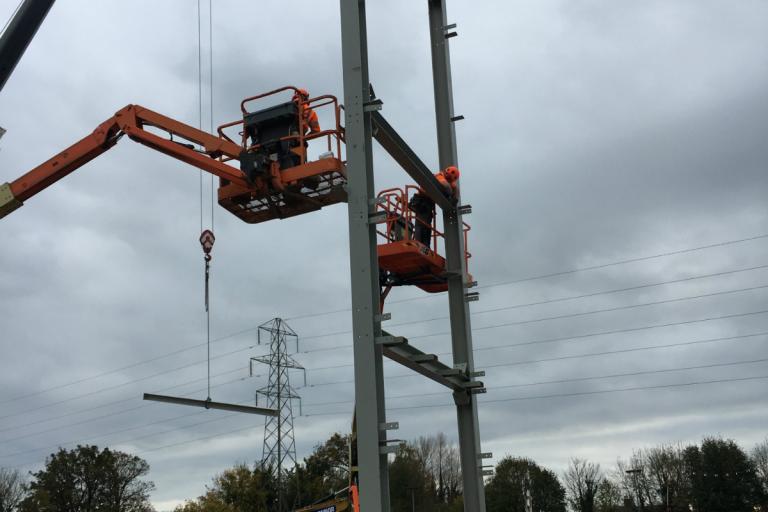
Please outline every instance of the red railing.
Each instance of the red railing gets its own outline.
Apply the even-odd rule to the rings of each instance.
[[[408,185],[403,188],[393,188],[382,190],[377,197],[377,211],[386,213],[386,220],[380,224],[384,228],[377,228],[377,233],[387,244],[400,241],[415,240],[414,233],[418,224],[422,224],[430,230],[430,243],[428,248],[436,254],[444,254],[445,236],[443,232],[437,229],[437,217],[433,211],[432,220],[428,225],[423,222],[410,207],[411,200],[420,190],[418,186]],[[468,249],[468,233],[471,228],[467,223],[463,222],[463,230],[465,254],[465,261],[467,268],[471,254]]]
[[[341,125],[341,108],[336,97],[332,95],[321,95],[299,103],[298,122],[298,133],[279,138],[282,140],[293,140],[298,148],[304,148],[309,141],[325,138],[328,153],[335,149],[335,157],[342,160],[341,146],[343,141],[343,129]],[[310,108],[316,111],[326,106],[332,106],[334,122],[334,128],[319,131],[319,132],[306,134],[307,129],[304,112]],[[241,103],[241,111],[245,114],[249,113],[245,104],[290,90],[294,94],[298,94],[298,88],[291,86],[286,86],[258,95],[246,98]],[[224,131],[235,126],[242,126],[245,121],[241,119],[220,125],[217,130],[219,136],[227,141],[235,143],[234,139]],[[245,150],[252,151],[259,148],[261,144],[248,145],[246,130],[239,130],[240,146]],[[301,164],[306,163],[306,151],[302,151]]]

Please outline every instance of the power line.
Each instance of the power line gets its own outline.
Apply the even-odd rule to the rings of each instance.
[[[67,417],[74,416],[122,403],[131,402],[137,399],[136,397],[130,397],[128,398],[110,402],[89,408],[77,411],[73,411],[57,416],[26,423],[0,429],[0,433],[15,430],[53,421]],[[2,440],[0,443],[5,443],[68,427],[90,422],[133,411],[154,405],[154,403],[148,403],[129,409],[125,409],[117,412],[91,418],[78,422],[64,425],[60,425],[48,430],[31,433],[14,438]],[[161,389],[161,391],[167,391],[207,379],[205,378],[200,378],[189,381]],[[221,383],[213,386],[213,388],[221,387],[244,379],[244,377]],[[239,367],[233,370],[220,373],[214,376],[219,376],[243,370],[248,368]],[[205,391],[206,388],[200,388],[189,392],[190,394]]]
[[[127,386],[135,383],[144,381],[195,366],[208,360],[202,360],[176,367],[172,369],[158,372],[150,375],[135,379],[119,384],[99,389],[90,392],[54,402],[17,412],[0,416],[0,420],[25,414],[80,399]],[[209,359],[217,359],[221,358],[251,349],[254,347],[252,346],[239,349],[215,356]]]
[[[732,341],[768,335],[768,331],[758,333],[728,337],[714,338],[661,345],[654,345],[624,349],[589,353],[586,354],[572,355],[521,361],[506,364],[505,366],[511,366],[533,364],[544,362],[549,362],[607,355],[671,348],[691,345],[713,343],[727,341]],[[492,348],[508,348],[496,346]]]
[[[171,421],[201,414],[203,412],[198,410],[194,412],[182,415],[164,419],[152,422],[118,430],[107,433],[89,437],[85,440],[89,441],[93,440],[146,427]],[[44,447],[9,453],[0,455],[0,459],[23,455],[40,451],[45,451],[66,445],[83,443],[85,441],[81,439],[66,442],[58,443]]]
[[[248,427],[240,428],[207,436],[181,442],[161,446],[138,452],[139,453],[144,453],[161,450],[186,444],[196,443],[202,441],[243,431],[253,427],[249,426]],[[706,381],[695,383],[685,383],[674,385],[669,385],[665,387],[680,387],[719,383],[764,379],[768,378],[768,375],[764,376],[754,377],[739,379],[724,379],[716,381]],[[452,403],[448,404],[438,404],[423,406],[416,406],[387,408],[388,411],[412,409],[417,408],[452,408],[456,406]],[[337,416],[341,412],[330,412],[326,413],[320,413],[309,415],[303,415],[303,417],[330,416]],[[505,401],[511,401],[516,399],[503,399],[499,400],[485,400],[481,401],[482,404],[499,403]],[[605,392],[614,392],[631,391],[629,388],[622,390],[608,390]],[[658,387],[650,387],[647,389],[658,389]]]
[[[582,382],[612,378],[648,375],[713,368],[754,364],[768,361],[767,358],[721,363],[716,363],[703,365],[682,367],[650,370],[595,376],[535,382],[496,386],[490,386],[492,390],[537,386],[543,385]],[[435,396],[447,394],[445,390],[440,392],[397,395],[389,396],[390,399],[407,398],[426,396]],[[353,403],[349,400],[339,401],[306,404],[305,407],[313,407]]]
[[[650,390],[720,383],[749,381],[768,378],[768,375],[750,377],[734,378],[648,386],[639,386],[602,390],[541,395],[490,400],[480,400],[480,404],[497,403],[524,400],[533,400],[581,396],[643,390]],[[750,364],[768,361],[768,358],[760,359],[675,368],[662,369],[598,376],[534,383],[498,386],[493,389],[499,389],[555,383],[563,383],[642,375],[654,374]],[[222,417],[203,421],[157,433],[153,433],[117,442],[112,444],[123,444],[172,432],[180,428],[189,428],[217,421],[231,417],[236,414],[230,414]],[[104,437],[118,433],[189,416],[200,413],[193,413],[103,435],[86,438],[91,439]],[[426,404],[426,405],[394,407],[387,410],[402,410],[453,406],[453,404]],[[149,452],[215,437],[223,434],[216,434],[191,441],[185,441],[141,451],[137,453]],[[352,404],[352,400],[307,404],[307,406],[320,406]],[[422,393],[399,395],[389,398],[412,398],[422,396],[434,396],[443,393]],[[49,449],[41,448],[2,456],[2,458]],[[329,415],[335,415],[339,412],[329,413],[303,414],[306,417]],[[233,433],[253,428],[252,424],[230,432]],[[80,440],[59,444],[72,444],[84,441]]]
[[[57,391],[61,389],[116,373],[173,356],[188,351],[207,345],[207,341],[185,348],[176,350],[148,359],[86,377],[46,388],[27,394],[18,396],[0,401],[0,405],[39,395],[52,391]],[[253,331],[255,329],[248,329],[211,340],[212,343],[226,340],[244,333]],[[247,348],[255,347],[252,345]]]
[[[490,288],[538,280],[604,268],[676,255],[725,246],[768,238],[768,233],[756,236],[711,244],[685,249],[615,261],[607,263],[583,267],[579,267],[567,270],[530,276],[513,280],[499,282],[477,286],[478,289]],[[346,308],[295,316],[286,319],[293,320],[309,318],[344,312],[351,311],[351,308]],[[414,297],[387,302],[390,304],[395,304],[420,300],[436,296],[432,294],[424,296]]]
[[[757,380],[768,379],[768,375],[760,376],[720,379],[660,385],[642,386],[564,393],[485,400],[479,400],[480,404],[504,403],[513,401],[534,400],[595,395],[645,390],[651,390],[735,382],[743,382]],[[580,380],[590,380],[626,376],[708,368],[723,366],[730,366],[768,361],[768,357],[765,359],[753,360],[670,369],[659,370],[568,380],[561,382],[574,382]],[[254,427],[250,424],[245,427],[226,432],[139,451],[138,453],[150,452],[199,441],[250,429]],[[153,433],[135,438],[118,442],[112,444],[123,444],[171,432],[181,428],[189,428],[221,420],[236,415],[231,413],[220,418],[216,418],[157,433]],[[387,410],[407,410],[433,408],[454,407],[454,404],[426,404],[422,405],[406,406],[388,408]],[[350,404],[354,401],[349,401],[331,402],[307,405],[321,406]],[[431,396],[437,393],[426,394],[418,393],[397,396],[392,398],[411,398],[421,396]],[[303,414],[304,417],[335,415],[339,412],[329,412],[327,413]],[[497,389],[516,387],[516,385],[500,386]],[[63,444],[72,444],[79,441],[73,441]]]
[[[670,299],[666,299],[638,304],[633,304],[574,313],[530,319],[515,322],[508,325],[522,325],[546,321],[563,319],[624,310],[691,300],[744,292],[768,288],[768,285],[756,286],[722,291]],[[443,317],[435,317],[430,319],[393,324],[389,327],[417,324],[425,322],[449,319],[445,316]],[[519,306],[510,306],[478,311],[473,314],[478,314],[496,312],[511,309]]]
[[[619,373],[596,376],[574,378],[523,383],[499,386],[493,386],[493,389],[504,389],[526,387],[555,384],[583,382],[587,381],[636,376],[660,374],[673,372],[736,366],[761,363],[768,361],[768,357],[759,359],[744,360],[722,363],[716,363],[701,365],[671,368]]]
[[[599,335],[627,332],[632,332],[641,330],[678,325],[682,325],[713,320],[759,314],[768,312],[767,310],[731,315],[726,315],[718,317],[712,317],[681,322],[662,324],[610,331],[605,331],[597,333],[590,333],[582,335],[531,341],[514,344],[507,344],[503,347],[511,347],[543,343],[549,343],[553,342],[577,339]],[[181,366],[174,369],[145,377],[100,390],[67,399],[17,413],[4,416],[0,418],[1,419],[26,413],[89,396],[108,390],[126,386],[126,385],[162,375],[198,364],[204,361]],[[663,303],[672,301],[685,300],[726,293],[734,293],[738,291],[761,288],[766,286],[720,292],[692,297],[666,300],[667,301],[657,301],[656,303]],[[521,324],[519,323],[528,323],[531,321],[523,321],[521,322],[513,322],[475,328],[475,330],[481,330]],[[353,366],[350,364],[339,365],[310,369],[313,371],[342,368]],[[215,357],[217,358],[225,357],[254,347],[252,346],[246,348],[233,351]],[[449,333],[435,333],[425,335],[415,336],[411,338],[420,338],[434,336]],[[344,346],[331,347],[324,349],[317,349],[312,351],[323,350],[329,350],[337,348],[348,348],[345,344]],[[18,426],[0,430],[1,432],[18,428]],[[634,305],[621,308],[638,307],[641,305]],[[589,312],[575,314],[580,316]],[[647,303],[642,305],[649,305],[654,303]],[[533,321],[541,321],[541,319],[537,319]],[[499,346],[492,348],[502,348]]]
[[[80,444],[89,441],[128,431],[135,430],[149,426],[187,417],[195,415],[201,414],[201,410],[196,412],[157,421],[111,432],[111,433],[88,437],[84,439],[63,443],[59,443],[43,448],[38,448],[4,455],[0,455],[0,458],[9,458],[13,456],[40,451],[47,450],[58,446],[70,444]],[[131,442],[142,439],[171,432],[177,429],[175,428],[170,430],[158,433],[154,433],[111,444],[117,444]],[[219,420],[224,418],[217,418],[212,420],[208,420],[201,422],[177,428],[187,428]],[[118,415],[130,410],[139,409],[153,404],[145,404],[145,405],[113,414],[104,416],[107,417]],[[239,381],[244,379],[236,379],[213,387],[219,387],[234,382]],[[91,423],[88,420],[80,423]],[[227,417],[234,416],[235,414],[225,416]],[[196,391],[203,391],[203,389]],[[52,430],[59,430],[58,428]]]
[[[733,315],[726,315],[686,321],[616,330],[572,336],[531,341],[514,344],[505,344],[504,346],[514,347],[539,343],[549,343],[576,338],[588,337],[606,334],[615,334],[667,327],[732,318],[768,313],[768,309],[746,313],[740,313]],[[488,325],[480,327],[473,327],[472,331],[481,331],[503,327],[507,327],[548,320],[558,320],[569,315],[560,315],[558,316]],[[348,344],[305,350],[300,353],[304,354],[349,348]],[[414,336],[408,336],[409,339],[430,338],[436,336],[444,336],[451,335],[450,330],[427,334],[421,334]],[[623,309],[631,309],[631,307],[639,307],[660,304],[669,301],[661,301],[657,302],[638,304],[630,306],[622,306]],[[595,310],[590,312],[576,313],[575,316],[583,316],[588,314],[603,313],[608,310]],[[673,299],[671,301],[679,301],[703,298],[703,296],[696,296],[687,298]],[[737,293],[734,290],[725,293]],[[310,371],[319,369],[310,367]],[[758,287],[763,289],[768,285]],[[736,291],[751,290],[751,288]]]
[[[502,286],[543,279],[611,267],[626,264],[666,257],[726,246],[755,240],[768,238],[768,233],[756,236],[734,240],[710,244],[696,247],[651,255],[632,258],[601,264],[591,266],[579,267],[568,270],[543,274],[496,283],[484,287],[497,286]],[[482,285],[477,288],[483,288]]]
[[[768,379],[768,375],[760,376],[737,378],[722,379],[662,385],[646,386],[638,386],[634,387],[592,391],[520,397],[515,397],[502,399],[482,400],[478,400],[479,405],[495,403],[501,403],[515,401],[548,399],[562,397],[571,397],[624,392],[644,390],[651,390],[668,388],[683,387],[720,383],[737,382],[742,382],[755,380]],[[455,407],[454,403],[448,404],[430,404],[387,408],[387,411],[450,407]],[[324,416],[340,414],[338,412],[329,412],[325,413],[305,414],[304,417]]]
[[[476,350],[486,350],[500,348],[507,348],[559,342],[564,341],[584,339],[599,336],[635,332],[660,328],[693,324],[719,320],[737,318],[768,313],[768,309],[749,312],[708,317],[690,320],[658,324],[654,324],[636,327],[603,331],[599,331],[577,335],[572,335],[560,337],[537,339],[523,342],[503,344]],[[515,325],[515,323],[504,323],[475,328],[472,330],[486,330]],[[409,339],[415,339],[431,337],[451,334],[448,332],[440,332],[415,336],[410,336]],[[351,364],[327,367],[311,368],[307,371],[316,371],[328,369],[334,369],[354,366]],[[350,348],[346,346],[336,346],[328,349]]]
[[[609,294],[689,281],[739,273],[768,268],[768,265],[756,266],[694,276],[678,279],[584,294],[551,299],[543,301],[507,306],[503,309],[513,309],[592,297],[605,294]],[[0,405],[39,395],[106,376],[170,357],[207,345],[207,341],[134,363],[86,377],[8,399],[0,400]],[[211,343],[221,342],[256,330],[258,327],[250,327],[218,338],[212,339]],[[321,316],[327,314],[351,311],[347,308],[326,312],[294,317],[294,319]],[[302,340],[350,333],[351,331],[336,332],[312,337],[302,338]],[[338,348],[347,348],[343,346],[323,348],[316,350],[332,350]],[[760,236],[726,243],[733,243],[764,237]],[[472,314],[480,314],[497,310],[476,311]],[[389,303],[405,302],[410,299],[399,301],[393,301]],[[429,297],[425,296],[417,299]]]
[[[518,366],[541,363],[601,356],[644,351],[665,349],[677,347],[720,342],[733,341],[758,337],[768,335],[768,331],[755,333],[728,337],[713,338],[661,345],[655,345],[589,353],[528,360],[517,361],[492,365],[477,364],[476,367],[480,369],[485,369],[499,367],[505,367]],[[351,380],[324,382],[307,386],[309,387],[320,387],[332,385],[355,383],[353,379]],[[410,372],[406,374],[394,375],[385,377],[386,380],[399,378],[416,377],[420,375]],[[507,345],[499,346],[492,348],[507,348]],[[439,353],[435,355],[450,355],[450,353]]]

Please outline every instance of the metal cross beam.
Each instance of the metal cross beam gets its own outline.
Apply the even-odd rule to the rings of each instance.
[[[455,208],[455,199],[446,196],[433,173],[423,162],[379,112],[372,112],[371,117],[373,125],[373,136],[379,143],[392,157],[414,180],[437,205],[444,209]]]
[[[390,359],[436,382],[445,386],[458,393],[482,393],[486,391],[483,382],[474,380],[464,367],[452,368],[439,361],[436,355],[425,353],[409,344],[408,340],[401,336],[393,336],[382,330],[383,336],[376,341],[384,347],[384,355]]]
[[[277,416],[277,411],[272,409],[234,404],[210,401],[210,399],[206,400],[200,400],[178,397],[169,396],[144,393],[143,398],[144,400],[161,402],[182,405],[200,407],[208,409],[215,409],[235,412],[273,416]]]

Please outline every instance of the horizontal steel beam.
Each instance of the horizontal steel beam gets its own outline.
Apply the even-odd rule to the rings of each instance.
[[[181,405],[201,407],[208,409],[215,409],[235,412],[264,415],[269,416],[277,416],[277,410],[264,408],[225,403],[211,401],[210,399],[206,400],[200,400],[145,393],[142,398],[145,400],[154,401]]]
[[[449,367],[438,360],[437,356],[423,352],[409,344],[406,338],[399,336],[393,336],[382,330],[384,336],[391,339],[397,339],[398,343],[389,344],[384,343],[383,352],[386,357],[424,376],[457,392],[464,392],[481,393],[485,392],[484,384],[480,381],[474,380],[464,371]]]
[[[445,210],[456,208],[456,201],[446,195],[433,173],[422,161],[379,112],[372,112],[371,117],[373,128],[373,136],[379,143],[393,158],[414,180],[435,203]]]

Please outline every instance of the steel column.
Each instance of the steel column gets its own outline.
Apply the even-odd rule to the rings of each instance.
[[[54,3],[54,0],[25,0],[21,5],[0,39],[0,89],[1,91],[10,76]]]
[[[344,97],[345,113],[351,283],[358,463],[361,510],[368,512],[389,512],[389,490],[387,456],[383,449],[386,442],[386,431],[380,427],[386,422],[383,373],[382,347],[376,344],[376,339],[381,333],[379,310],[380,295],[375,225],[369,221],[375,206],[371,116],[366,104],[371,100],[368,70],[365,0],[340,0]]]
[[[440,168],[458,164],[455,131],[453,121],[453,103],[449,48],[447,34],[447,18],[444,0],[428,0],[430,33],[439,159]],[[456,207],[443,208],[447,269],[454,271],[449,278],[449,306],[454,364],[466,364],[470,376],[474,370],[473,349],[469,308],[465,299],[466,287],[466,267],[464,257],[464,245],[462,221]],[[486,508],[480,454],[481,455],[477,400],[471,393],[453,393],[456,404],[464,494],[464,511],[469,512],[485,512]]]

